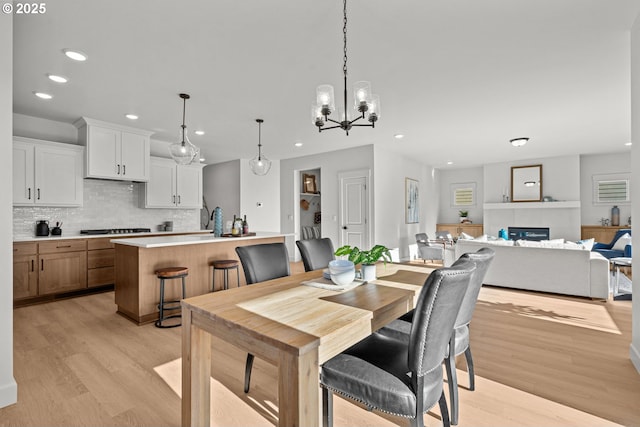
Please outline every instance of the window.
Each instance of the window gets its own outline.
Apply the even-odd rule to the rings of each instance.
[[[451,184],[451,199],[452,207],[475,206],[476,190],[476,183],[457,183],[455,184]]]
[[[593,175],[594,204],[630,203],[630,177],[628,173],[621,174]]]

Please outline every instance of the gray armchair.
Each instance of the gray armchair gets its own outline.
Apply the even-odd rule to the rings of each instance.
[[[418,248],[418,254],[421,259],[425,262],[428,260],[442,260],[444,263],[445,251],[445,242],[430,241],[426,233],[418,233],[415,235]]]

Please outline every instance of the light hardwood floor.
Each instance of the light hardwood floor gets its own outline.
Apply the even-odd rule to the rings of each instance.
[[[467,390],[468,379],[463,359],[459,359],[460,426],[640,426],[640,377],[629,360],[629,344],[631,340],[631,301],[594,302],[590,300],[486,287],[482,289],[471,329],[471,340],[476,369],[476,392]],[[114,296],[112,292],[14,309],[14,368],[19,394],[19,403],[0,410],[0,426],[180,426],[180,329],[160,330],[151,325],[137,326],[115,313]],[[273,367],[258,358],[255,362],[251,391],[247,396],[241,391],[245,354],[235,348],[214,340],[212,363],[212,426],[273,426],[277,420],[276,375]],[[408,425],[404,420],[365,411],[352,403],[336,398],[335,426],[381,426]],[[437,409],[424,416],[426,426],[441,426]]]

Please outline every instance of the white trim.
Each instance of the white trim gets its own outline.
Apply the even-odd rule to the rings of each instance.
[[[633,343],[631,343],[630,348],[630,359],[638,373],[640,373],[640,349],[636,348]]]
[[[0,409],[5,407],[17,403],[17,384],[14,378],[11,378],[11,381],[8,383],[0,386]]]

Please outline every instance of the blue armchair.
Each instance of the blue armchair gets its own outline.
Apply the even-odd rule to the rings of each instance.
[[[598,252],[608,259],[616,257],[632,257],[632,245],[625,245],[624,251],[612,249],[618,239],[625,234],[631,235],[631,229],[619,229],[616,233],[613,239],[609,244],[601,243],[596,242],[591,250]]]

